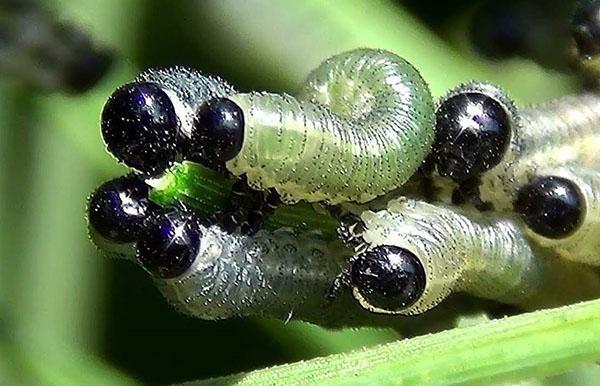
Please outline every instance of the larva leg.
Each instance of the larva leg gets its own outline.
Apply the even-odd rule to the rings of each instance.
[[[515,211],[520,213],[529,230],[529,234],[536,242],[545,247],[551,248],[563,257],[567,259],[593,265],[600,265],[600,171],[575,165],[542,172],[519,190],[515,204]]]
[[[523,185],[542,168],[558,167],[565,164],[579,164],[590,167],[597,167],[600,163],[600,154],[596,150],[600,139],[600,95],[590,93],[563,97],[559,99],[523,109],[517,109],[503,91],[491,84],[480,82],[473,82],[459,86],[442,99],[436,112],[436,136],[432,152],[438,175],[452,179],[462,189],[478,179],[482,182],[471,197],[476,201],[490,202],[497,211],[510,211],[518,188]]]
[[[453,292],[464,292],[480,297],[510,304],[532,307],[596,296],[600,293],[600,278],[585,266],[565,262],[547,251],[533,248],[521,231],[518,222],[485,214],[469,213],[469,217],[452,209],[415,200],[401,199],[390,202],[387,210],[363,213],[362,218],[366,227],[363,236],[368,248],[352,258],[351,271],[351,282],[352,292],[362,306],[373,312],[410,315],[422,313],[434,307]],[[544,296],[552,286],[552,294],[564,293],[560,298]],[[558,272],[564,272],[563,281],[555,282]]]
[[[297,98],[287,95],[260,93],[236,94],[209,102],[198,111],[192,137],[193,146],[205,155],[225,162],[229,171],[236,176],[246,175],[251,186],[261,189],[276,188],[285,203],[324,201],[333,204],[348,201],[365,202],[401,186],[414,173],[428,153],[433,139],[433,106],[427,86],[417,71],[407,62],[394,54],[379,50],[362,49],[344,53],[327,60],[309,76]]]

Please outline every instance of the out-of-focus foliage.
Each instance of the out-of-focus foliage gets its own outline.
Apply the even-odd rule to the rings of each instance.
[[[90,34],[94,40],[118,52],[111,72],[95,88],[80,96],[43,93],[16,80],[0,76],[0,384],[97,384],[168,383],[225,375],[325,355],[396,340],[400,333],[388,330],[327,331],[312,325],[266,320],[199,321],[178,314],[165,303],[144,272],[130,263],[106,259],[88,243],[84,216],[87,194],[103,181],[125,171],[104,151],[99,132],[99,116],[103,103],[115,87],[130,80],[140,70],[150,66],[183,64],[221,75],[244,88],[291,90],[307,71],[331,54],[360,46],[386,48],[406,57],[422,71],[436,96],[457,83],[474,78],[499,82],[521,102],[545,99],[574,89],[573,77],[549,73],[530,62],[519,60],[495,65],[454,49],[400,4],[382,1],[242,1],[230,0],[165,2],[145,0],[46,0],[41,5]],[[420,3],[419,17],[439,17],[437,2],[430,1],[431,13]]]

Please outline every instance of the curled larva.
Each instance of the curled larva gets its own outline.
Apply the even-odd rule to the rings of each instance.
[[[452,292],[463,292],[479,297],[526,307],[538,307],[597,296],[600,292],[600,278],[592,269],[551,256],[548,250],[536,250],[522,233],[518,221],[487,214],[472,212],[466,215],[449,208],[415,200],[399,199],[390,202],[387,210],[363,213],[361,217],[363,222],[362,245],[357,248],[357,253],[350,261],[350,283],[353,294],[363,307],[373,312],[408,315],[420,314],[436,306]]]
[[[323,201],[333,204],[347,201],[366,202],[403,184],[416,170],[429,152],[433,136],[433,104],[428,87],[416,69],[408,62],[396,55],[382,50],[359,49],[335,56],[327,60],[309,75],[297,96],[259,92],[239,93],[207,102],[197,113],[192,145],[201,157],[226,161],[226,168],[236,176],[246,175],[250,185],[260,190],[275,188],[285,203],[294,203],[300,200]]]
[[[441,100],[436,112],[436,136],[431,157],[439,175],[453,179],[459,186],[455,191],[455,198],[470,200],[479,199],[492,204],[497,211],[510,211],[518,189],[533,178],[540,168],[549,168],[569,164],[577,164],[593,167],[600,167],[600,154],[597,150],[600,143],[600,95],[590,93],[568,96],[527,108],[517,109],[505,93],[496,86],[485,82],[471,82],[457,87]]]
[[[540,172],[532,181],[525,185],[519,190],[515,204],[515,211],[520,213],[528,228],[528,233],[536,242],[545,247],[552,248],[561,256],[567,259],[593,265],[600,265],[600,172],[575,165]]]

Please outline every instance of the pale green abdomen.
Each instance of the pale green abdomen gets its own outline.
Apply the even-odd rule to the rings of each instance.
[[[333,58],[325,62],[310,75],[297,98],[287,95],[260,93],[237,94],[231,97],[244,111],[245,131],[242,151],[226,165],[234,175],[246,174],[251,185],[259,189],[276,188],[284,202],[291,203],[301,200],[324,201],[334,204],[346,201],[366,202],[400,186],[414,173],[428,153],[433,139],[433,106],[427,86],[413,67],[402,59],[390,53],[372,50],[356,50]]]

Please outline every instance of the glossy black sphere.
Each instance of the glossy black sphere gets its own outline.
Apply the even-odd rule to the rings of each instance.
[[[168,95],[156,83],[140,82],[134,82],[123,86],[114,92],[105,105],[102,114],[101,122],[103,138],[108,150],[119,160],[131,167],[150,174],[156,174],[165,170],[176,160],[181,136],[178,119],[173,105]]]
[[[600,53],[600,1],[594,0],[592,1],[581,1],[574,14],[571,27],[573,37],[580,55],[587,56],[593,56]]]
[[[143,231],[137,244],[136,257],[146,269],[155,276],[162,278],[173,278],[182,274],[193,264],[198,252],[202,235],[197,218],[191,214],[177,210],[167,210],[153,213],[145,222]]]
[[[520,189],[514,204],[515,210],[520,213],[527,225],[535,232],[547,238],[562,238],[568,236],[578,228],[582,221],[585,214],[584,199],[578,187],[570,180],[560,177],[550,176],[537,178]]]
[[[193,152],[198,153],[200,156],[209,160],[214,158],[220,161],[227,161],[233,159],[240,151],[242,147],[244,135],[244,117],[242,109],[232,100],[225,98],[218,98],[207,102],[200,107],[196,114],[192,136],[192,140]]]
[[[436,112],[436,120],[435,139],[433,147],[433,155],[438,172],[443,176],[449,177],[458,182],[475,177],[499,163],[503,157],[509,145],[511,136],[511,124],[509,115],[500,102],[484,94],[475,92],[469,92],[456,95],[444,101]]]
[[[426,278],[424,269],[418,258],[412,253],[405,249],[392,246],[380,246],[362,254],[351,266],[351,281],[353,286],[360,294],[366,302],[375,308],[390,311],[401,310],[415,303],[425,290]]]
[[[93,230],[106,239],[120,243],[136,241],[141,231],[143,222],[150,211],[157,207],[148,200],[149,187],[139,176],[129,175],[114,179],[103,184],[90,196],[88,204],[88,219]]]

